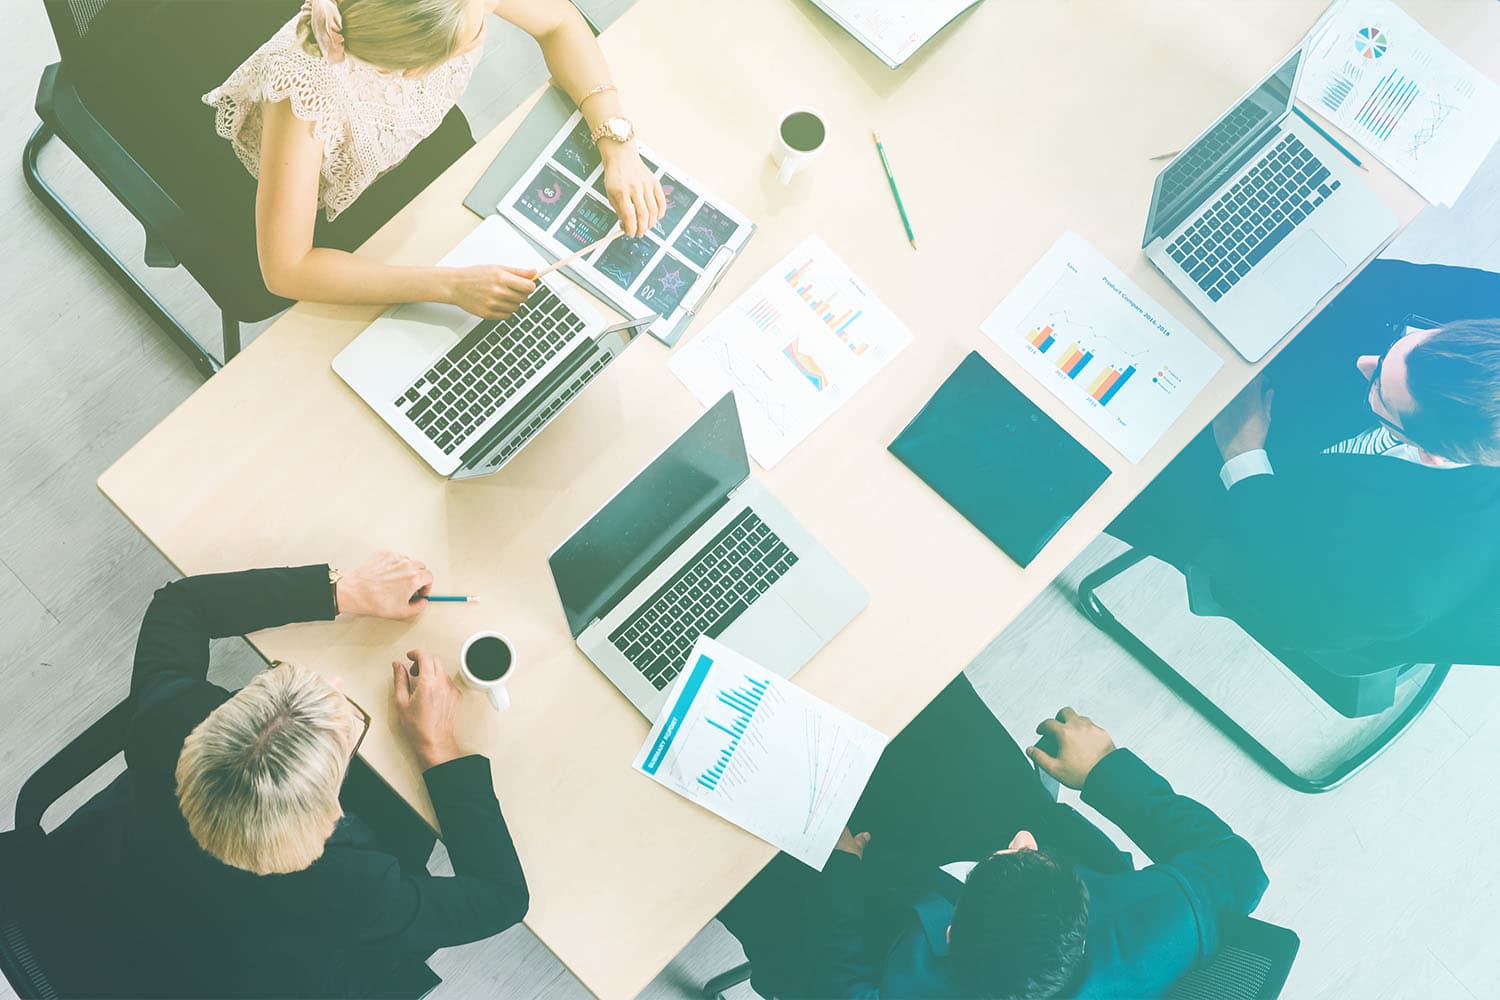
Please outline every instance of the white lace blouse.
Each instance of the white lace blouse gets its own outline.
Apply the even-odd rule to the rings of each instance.
[[[294,17],[234,71],[223,84],[202,97],[204,103],[216,108],[216,133],[230,141],[238,157],[253,176],[259,176],[263,105],[289,99],[294,116],[310,123],[324,151],[319,187],[319,201],[332,221],[381,175],[401,162],[421,141],[434,132],[465,90],[483,51],[479,45],[422,75],[411,77],[378,68],[349,54],[337,64],[304,51],[297,36],[298,17]]]

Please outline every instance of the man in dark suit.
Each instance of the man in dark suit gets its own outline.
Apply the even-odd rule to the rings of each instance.
[[[297,622],[329,620],[342,613],[405,619],[421,613],[432,577],[419,562],[384,553],[344,577],[323,565],[190,577],[158,590],[141,627],[131,685],[135,713],[126,749],[128,800],[108,910],[126,970],[103,962],[101,993],[161,996],[416,996],[438,981],[423,964],[434,949],[481,939],[520,921],[529,907],[525,878],[496,799],[488,760],[458,748],[452,722],[461,695],[437,658],[419,650],[392,664],[394,715],[422,772],[456,875],[433,878],[424,868],[434,838],[408,809],[384,830],[371,830],[394,795],[354,755],[369,717],[320,675],[296,666],[276,666],[234,694],[206,680],[210,640]]]
[[[1500,533],[1490,529],[1500,515],[1500,318],[1500,275],[1474,269],[1379,260],[1372,262],[1110,527],[1110,533],[1182,568],[1205,569],[1212,600],[1267,645],[1354,660],[1399,662],[1406,657],[1495,664],[1500,600]]]
[[[1164,995],[1178,978],[1216,952],[1221,924],[1252,912],[1268,883],[1255,851],[1207,808],[1180,795],[1128,750],[1117,750],[1106,732],[1068,708],[1038,727],[1040,745],[1027,751],[1035,762],[1122,828],[1156,863],[1140,871],[1090,823],[1044,796],[1022,753],[960,677],[891,744],[853,818],[858,834],[846,832],[821,874],[779,856],[720,916],[745,947],[763,995],[853,998],[1145,998]]]

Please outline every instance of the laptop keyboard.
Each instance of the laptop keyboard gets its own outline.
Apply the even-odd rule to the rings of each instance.
[[[1339,181],[1330,177],[1330,171],[1296,136],[1287,134],[1168,247],[1167,253],[1213,301],[1218,301],[1339,187]]]
[[[543,284],[506,320],[480,323],[414,382],[394,403],[444,454],[450,454],[509,400],[586,326],[584,321]]]
[[[702,634],[717,638],[752,604],[797,563],[798,557],[752,509],[742,511],[608,638],[655,688],[662,691],[682,670],[694,644]]]

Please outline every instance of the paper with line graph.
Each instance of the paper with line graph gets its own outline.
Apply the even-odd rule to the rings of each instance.
[[[1220,369],[1221,359],[1078,234],[1067,231],[980,326],[983,331],[1131,462],[1140,461]]]
[[[634,765],[636,770],[819,871],[827,861],[888,740],[879,732],[706,636],[699,639],[688,661],[692,666],[679,676]]]
[[[773,466],[881,370],[912,340],[912,333],[863,284],[820,238],[811,235],[782,259],[674,355],[669,368],[705,406],[734,390],[750,455],[765,469]]]
[[[1391,0],[1337,0],[1309,33],[1298,97],[1379,158],[1430,203],[1453,205],[1500,137],[1500,87],[1451,52]]]

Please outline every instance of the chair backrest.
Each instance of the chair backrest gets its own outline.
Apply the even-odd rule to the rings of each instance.
[[[112,0],[43,0],[62,59],[66,62],[76,58],[97,17]]]
[[[1226,927],[1220,949],[1206,965],[1190,973],[1177,983],[1166,1000],[1274,1000],[1280,995],[1300,946],[1300,939],[1294,931],[1250,918]]]

